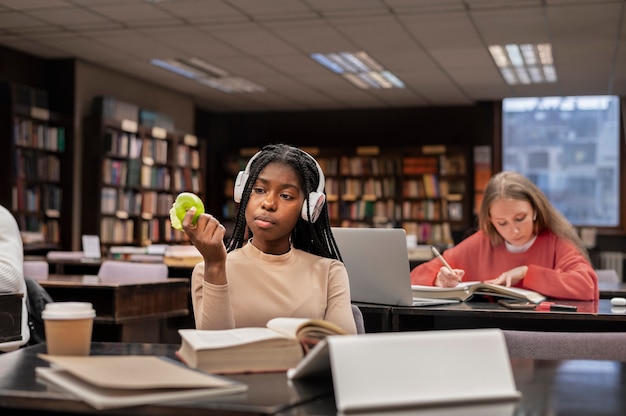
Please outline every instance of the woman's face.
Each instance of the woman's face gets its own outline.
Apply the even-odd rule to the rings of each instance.
[[[535,236],[534,231],[534,219],[533,221],[534,212],[530,203],[522,200],[506,199],[500,199],[492,202],[489,212],[490,216],[490,220],[492,224],[505,241],[514,246],[521,246],[525,244]]]
[[[253,234],[253,243],[255,247],[269,254],[283,254],[289,250],[291,233],[300,217],[304,199],[304,193],[301,188],[299,177],[292,167],[285,164],[272,162],[267,165],[260,173],[253,187],[245,212],[246,221]]]

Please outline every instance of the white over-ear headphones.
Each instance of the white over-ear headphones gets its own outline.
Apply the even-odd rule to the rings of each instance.
[[[304,220],[309,220],[308,211],[310,211],[311,218],[310,222],[315,222],[319,217],[326,199],[326,197],[323,191],[325,184],[325,176],[318,162],[310,155],[303,151],[299,150],[304,154],[310,158],[314,162],[319,174],[319,180],[317,190],[309,193],[308,200],[308,210],[307,207],[307,200],[305,200],[302,208],[301,215]],[[244,190],[249,177],[250,167],[254,159],[262,152],[257,152],[248,162],[244,171],[239,172],[235,181],[234,188],[234,199],[236,203],[240,202]]]

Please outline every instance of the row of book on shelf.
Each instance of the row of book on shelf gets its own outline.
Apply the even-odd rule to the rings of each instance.
[[[101,213],[106,214],[114,214],[120,211],[132,216],[138,216],[144,214],[159,216],[167,216],[174,200],[174,196],[171,193],[151,191],[143,191],[139,192],[131,190],[124,190],[116,188],[107,187],[103,187],[101,195]]]
[[[359,156],[317,157],[318,162],[327,176],[397,176],[401,173],[405,175],[420,175],[424,174],[443,175],[466,175],[466,164],[465,155],[459,154],[442,154],[440,155],[405,156],[400,157],[394,156]]]
[[[45,213],[49,216],[55,216],[53,212],[57,212],[61,210],[62,196],[62,191],[59,186],[52,184],[43,184],[31,187],[26,184],[24,178],[16,178],[16,184],[12,190],[12,210],[15,212],[37,212],[41,211]]]
[[[412,235],[417,237],[417,244],[442,244],[440,243],[450,244],[454,244],[451,227],[449,222],[433,223],[429,222],[405,221],[401,224],[407,235]]]
[[[169,143],[167,140],[159,139],[143,138],[134,133],[129,133],[109,128],[104,131],[104,150],[107,155],[133,159],[151,160],[156,163],[166,164],[168,160],[168,149]]]
[[[396,194],[396,179],[393,177],[385,177],[383,178],[368,178],[364,179],[354,178],[343,178],[339,179],[333,178],[326,178],[325,184],[325,188],[327,195],[341,195],[343,199],[348,199],[367,198],[371,199],[386,198],[393,198]]]
[[[427,220],[438,221],[463,221],[463,203],[460,201],[450,201],[443,199],[441,200],[420,200],[416,201],[408,200],[403,201],[402,206],[402,218],[407,219]]]
[[[130,159],[126,160],[112,159],[105,159],[103,162],[103,182],[108,185],[135,187],[141,186],[141,187],[164,190],[168,189],[173,185],[176,191],[189,190],[193,192],[199,192],[202,186],[201,172],[187,167],[178,167],[173,169],[173,179],[171,173],[172,169],[167,166],[155,166],[143,164],[140,159]]]
[[[54,154],[40,154],[29,149],[17,148],[14,153],[14,176],[18,178],[25,178],[35,180],[39,180],[59,182],[60,178],[61,164],[59,157]]]
[[[137,159],[122,160],[114,159],[105,159],[103,162],[103,180],[105,184],[120,186],[141,186],[156,189],[170,189],[171,177],[170,168],[165,166],[154,166],[142,164],[141,160]]]
[[[43,218],[33,215],[26,215],[18,212],[15,216],[17,222],[21,233],[28,233],[24,235],[32,235],[36,234],[42,236],[42,241],[36,241],[39,242],[60,243],[60,226],[58,218],[54,217],[54,218],[47,217]]]
[[[62,127],[52,126],[29,119],[24,119],[16,117],[14,123],[14,143],[19,146],[29,147],[61,152],[65,150],[65,129]]]
[[[363,220],[369,218],[384,218],[388,221],[398,218],[395,201],[391,199],[386,200],[378,200],[372,201],[360,200],[352,202],[342,201],[327,201],[329,214],[331,219],[349,218],[355,220]]]
[[[367,198],[372,199],[396,197],[397,191],[396,187],[397,182],[395,177],[343,178],[336,178],[331,177],[326,178],[325,187],[327,195],[334,196],[341,196],[342,199],[363,199]],[[465,187],[462,179],[453,181],[445,179],[441,180],[435,174],[424,174],[419,177],[401,180],[402,190],[402,196],[405,198],[448,198],[455,195],[461,196],[465,191]]]
[[[160,218],[138,219],[130,218],[126,219],[113,217],[103,217],[101,220],[100,239],[103,244],[148,244],[153,241],[159,241],[176,242],[185,241],[185,237],[184,233],[173,229],[169,218]],[[135,230],[138,223],[139,229]]]

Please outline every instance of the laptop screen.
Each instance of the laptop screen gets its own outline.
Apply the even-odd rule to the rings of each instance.
[[[370,303],[388,305],[411,306],[413,302],[410,280],[410,271],[405,230],[400,228],[359,228],[333,227],[332,231],[349,276],[351,295],[352,302]]]

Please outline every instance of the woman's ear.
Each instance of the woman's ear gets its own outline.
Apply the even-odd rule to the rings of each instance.
[[[536,221],[537,217],[537,214],[535,210],[533,217],[533,221]]]

